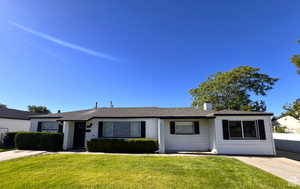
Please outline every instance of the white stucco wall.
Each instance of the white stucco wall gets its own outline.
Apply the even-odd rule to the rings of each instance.
[[[156,139],[158,138],[158,134],[157,133],[158,131],[157,127],[158,123],[158,119],[152,118],[143,118],[145,119],[139,118],[135,118],[137,119],[93,119],[87,122],[87,126],[91,124],[92,124],[92,127],[86,129],[90,129],[92,131],[90,132],[86,132],[85,140],[88,141],[92,139],[93,138],[98,138],[98,122],[101,121],[145,121],[146,123],[146,138],[152,139]]]
[[[216,147],[216,152],[219,154],[242,154],[263,155],[275,155],[275,147],[272,134],[272,126],[270,116],[219,116],[215,118],[215,125]],[[258,119],[264,120],[266,136],[266,140],[224,140],[223,137],[222,120],[260,120]]]
[[[30,120],[24,120],[12,119],[0,118],[0,128],[6,129],[7,127],[8,131],[8,132],[23,131],[29,131],[30,129]]]
[[[300,151],[300,134],[290,133],[273,133],[273,136],[275,144],[277,150],[281,150],[291,152],[295,152],[299,153]]]
[[[285,116],[281,118],[277,120],[277,121],[281,127],[286,127],[288,132],[296,133],[300,133],[300,121],[294,118],[294,117],[289,116]]]
[[[165,148],[166,152],[179,151],[208,151],[209,147],[209,120],[207,119],[178,119],[174,120],[164,120],[165,129],[164,134],[165,132]],[[200,134],[190,135],[184,135],[170,134],[170,121],[191,121],[191,122],[195,121],[199,121],[199,124]]]

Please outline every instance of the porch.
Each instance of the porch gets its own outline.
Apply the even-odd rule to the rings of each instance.
[[[209,152],[212,147],[211,143],[213,134],[212,125],[213,122],[209,119],[168,119],[148,118],[146,119],[94,119],[87,121],[63,121],[63,128],[64,135],[63,150],[76,150],[85,148],[88,141],[94,138],[140,138],[157,139],[159,143],[158,153],[165,153],[188,152]]]
[[[63,124],[63,134],[64,132],[63,148],[64,150],[75,149],[81,149],[85,148],[86,143],[85,140],[86,136],[86,132],[88,132],[88,130],[86,126],[86,122],[84,121],[64,121]]]

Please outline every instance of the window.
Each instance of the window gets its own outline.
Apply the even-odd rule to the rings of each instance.
[[[243,128],[244,134],[244,138],[256,138],[257,136],[257,131],[256,122],[254,121],[243,121]]]
[[[258,130],[257,121],[229,121],[229,125],[228,123],[229,129],[229,138],[232,139],[241,139],[239,140],[248,139],[258,139]]]
[[[241,121],[230,121],[229,124],[230,138],[242,138],[242,132]]]
[[[193,122],[175,122],[175,134],[193,134],[195,133]]]
[[[42,132],[58,132],[59,130],[59,126],[58,122],[54,121],[47,121],[43,122],[39,122],[39,127],[41,128],[37,130],[40,130]]]
[[[103,137],[114,138],[140,138],[145,136],[142,136],[142,122],[140,121],[133,122],[127,121],[118,121],[114,122],[103,122]]]

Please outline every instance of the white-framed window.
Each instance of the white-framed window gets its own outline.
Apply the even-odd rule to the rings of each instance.
[[[41,132],[58,132],[59,130],[59,123],[55,121],[44,121],[39,123],[41,128],[40,129]]]
[[[193,122],[184,122],[176,121],[175,124],[175,134],[180,135],[184,135],[195,134],[195,131]]]
[[[259,139],[258,124],[256,120],[239,120],[235,121],[230,121],[228,122],[229,134],[229,138],[235,140],[233,139],[240,140],[244,140]]]
[[[139,138],[144,137],[142,133],[142,122],[140,121],[104,121],[103,124],[103,137],[110,138]]]

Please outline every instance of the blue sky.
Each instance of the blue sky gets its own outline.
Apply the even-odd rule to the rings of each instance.
[[[300,37],[300,0],[248,1],[233,0],[221,1],[196,1],[192,0],[180,1],[155,0],[151,1],[131,0],[94,0],[86,1],[82,0],[72,1],[50,0],[46,1],[30,0],[26,1],[2,0],[0,16],[0,102],[6,104],[11,108],[26,109],[27,105],[45,105],[55,112],[59,109],[63,111],[92,108],[97,100],[101,106],[108,106],[111,99],[115,106],[150,106],[173,107],[189,106],[192,100],[187,90],[195,87],[209,75],[218,71],[226,71],[241,65],[247,65],[261,68],[262,72],[281,79],[265,99],[269,111],[279,114],[283,105],[300,97],[300,76],[295,73],[296,68],[289,62],[291,55],[300,52],[300,46],[296,42]]]

